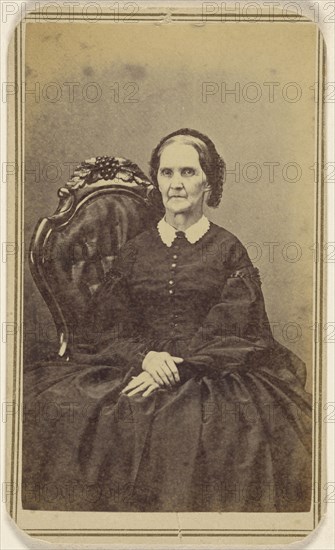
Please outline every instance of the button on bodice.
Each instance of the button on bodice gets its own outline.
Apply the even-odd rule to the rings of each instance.
[[[218,271],[218,264],[213,257],[207,263],[203,257],[201,243],[190,244],[186,239],[184,233],[177,237],[170,248],[164,245],[159,238],[153,241],[150,250],[150,254],[143,254],[134,265],[131,284],[133,297],[141,322],[140,330],[144,332],[146,336],[160,340],[168,337],[184,340],[190,340],[194,335],[205,318],[209,310],[221,298],[218,283],[223,274]]]

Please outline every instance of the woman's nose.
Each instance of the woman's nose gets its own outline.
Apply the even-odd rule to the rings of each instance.
[[[175,174],[177,175],[174,175],[171,181],[171,187],[174,188],[182,188],[183,186],[182,178],[180,174]]]

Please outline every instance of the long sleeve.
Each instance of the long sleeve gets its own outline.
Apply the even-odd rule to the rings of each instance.
[[[234,252],[230,251],[230,272],[220,293],[220,301],[212,307],[189,345],[190,354],[185,360],[186,368],[205,371],[211,368],[227,371],[246,365],[252,365],[255,360],[260,361],[266,357],[274,342],[265,309],[258,270],[254,268],[243,246],[239,243],[239,247],[234,247]]]

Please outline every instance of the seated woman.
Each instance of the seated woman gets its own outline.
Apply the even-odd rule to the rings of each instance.
[[[156,227],[140,234],[122,248],[116,264],[92,300],[92,315],[87,321],[90,337],[86,351],[78,346],[70,363],[38,366],[26,375],[25,390],[28,402],[70,404],[61,416],[40,415],[39,419],[27,417],[24,432],[27,450],[24,460],[23,504],[25,508],[64,510],[152,511],[267,511],[309,511],[311,503],[311,398],[304,390],[305,366],[296,356],[273,339],[265,310],[258,271],[253,266],[244,247],[233,234],[209,221],[203,213],[204,201],[211,207],[218,206],[222,192],[224,164],[210,138],[196,131],[183,128],[165,137],[152,153],[150,177],[162,196],[166,214]]]

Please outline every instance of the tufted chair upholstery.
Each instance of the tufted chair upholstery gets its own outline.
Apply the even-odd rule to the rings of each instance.
[[[119,249],[124,243],[155,223],[162,213],[162,207],[156,191],[138,167],[125,159],[116,159],[116,168],[113,174],[103,174],[104,179],[100,179],[102,170],[96,170],[96,159],[92,159],[80,165],[70,181],[58,191],[60,202],[55,214],[39,221],[33,235],[30,248],[30,265],[32,274],[39,289],[50,310],[56,325],[59,342],[59,356],[69,354],[72,342],[81,338],[85,331],[84,323],[87,315],[89,301],[103,281],[106,274],[111,268]]]

